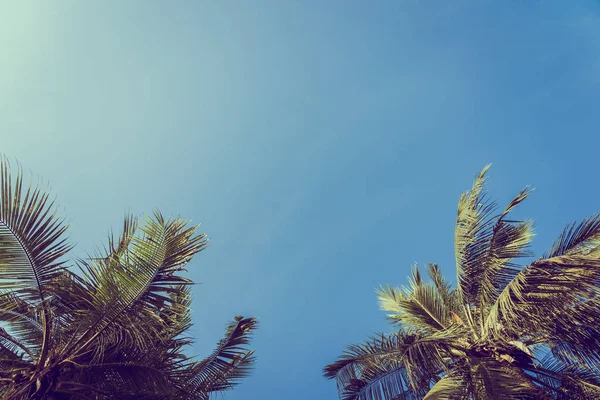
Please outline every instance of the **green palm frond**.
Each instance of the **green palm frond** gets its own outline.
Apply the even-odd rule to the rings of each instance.
[[[600,398],[600,376],[596,371],[584,368],[576,363],[564,363],[551,355],[549,355],[543,359],[540,366],[530,372],[536,377],[532,379],[550,392],[555,398],[563,400],[577,398],[575,399],[591,400]]]
[[[16,178],[13,179],[8,160],[3,157],[0,162],[0,290],[10,290],[24,300],[41,306],[42,340],[40,346],[39,363],[45,363],[48,354],[51,328],[51,318],[46,303],[47,296],[46,285],[59,273],[64,263],[61,259],[71,248],[64,237],[67,226],[62,218],[58,216],[54,207],[54,202],[49,200],[49,195],[45,193],[37,186],[29,185],[24,191],[22,169],[18,168]]]
[[[49,195],[43,192],[40,187],[30,185],[23,189],[23,176],[19,167],[16,176],[13,180],[9,162],[3,157],[0,161],[1,188],[0,197],[0,290],[11,290],[28,301],[41,302],[46,298],[45,284],[59,272],[64,262],[60,260],[71,248],[63,237],[67,228],[63,219],[58,216],[54,207],[54,202],[49,200]]]
[[[440,353],[441,349],[436,351],[435,346],[443,343],[425,342],[420,342],[420,335],[413,333],[400,331],[394,334],[378,336],[363,344],[348,346],[347,350],[338,361],[325,367],[324,376],[330,379],[336,378],[340,398],[347,400],[359,400],[408,399],[421,397],[426,393],[432,382],[437,379],[443,364],[441,358],[428,357],[420,362],[415,362],[420,352]]]
[[[191,369],[191,374],[188,378],[188,384],[185,389],[193,394],[218,392],[231,389],[235,385],[239,383],[240,379],[247,377],[251,371],[255,362],[254,352],[247,348],[252,333],[257,327],[258,323],[255,318],[245,318],[238,315],[233,322],[228,325],[225,336],[211,355],[202,361],[195,364]]]
[[[543,258],[551,258],[560,256],[587,253],[597,249],[600,245],[600,215],[596,215],[586,219],[579,224],[574,223],[564,229],[550,250]]]
[[[139,318],[150,317],[171,300],[168,294],[178,290],[178,286],[192,284],[189,280],[177,274],[196,253],[204,249],[207,243],[205,235],[194,235],[195,227],[189,228],[186,222],[178,219],[166,220],[157,212],[153,219],[149,219],[140,227],[142,235],[131,238],[126,256],[118,258],[110,257],[85,265],[85,274],[92,298],[87,310],[93,314],[81,322],[90,324],[74,345],[74,353],[81,352],[96,340],[100,340],[94,348],[99,355],[107,353],[100,336],[108,329],[115,337],[105,339],[110,342],[116,337],[120,340],[139,340],[140,344],[144,343],[143,330],[152,330],[153,324],[140,324]]]

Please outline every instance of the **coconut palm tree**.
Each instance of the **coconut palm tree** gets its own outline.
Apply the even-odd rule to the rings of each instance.
[[[457,272],[457,286],[453,289],[436,264],[427,265],[429,280],[425,281],[417,267],[413,269],[409,285],[403,288],[383,287],[378,292],[380,304],[397,328],[394,333],[374,338],[363,344],[350,346],[338,360],[324,368],[325,377],[336,380],[341,400],[457,399],[600,399],[600,215],[566,227],[549,252],[522,268],[514,261],[521,257],[530,257],[529,245],[533,235],[531,221],[517,221],[509,218],[510,212],[529,195],[530,190],[524,189],[501,211],[485,197],[484,184],[488,166],[477,176],[471,190],[460,197],[454,240]]]
[[[71,266],[66,258],[72,247],[64,237],[68,226],[57,214],[48,194],[38,186],[24,185],[21,168],[14,177],[6,159],[1,159],[0,172],[0,397],[4,399],[209,399],[209,394],[229,389],[249,373],[254,361],[253,352],[247,349],[249,336],[256,326],[256,319],[239,317],[227,326],[226,333],[212,354],[201,361],[188,357],[184,352],[192,340],[186,333],[191,326],[190,305],[190,288],[193,282],[181,275],[186,264],[207,245],[206,235],[196,233],[196,227],[178,218],[165,218],[158,212],[141,223],[133,216],[125,217],[122,234],[118,237],[110,235],[108,245],[88,259],[76,259]]]

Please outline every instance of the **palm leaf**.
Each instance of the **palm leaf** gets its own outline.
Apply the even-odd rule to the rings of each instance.
[[[43,192],[40,188],[29,185],[24,194],[22,173],[19,167],[15,179],[13,180],[9,164],[5,157],[0,162],[0,290],[11,290],[23,299],[41,305],[43,331],[39,363],[43,364],[48,354],[51,328],[50,316],[45,301],[48,296],[46,286],[60,271],[64,261],[59,261],[71,248],[63,237],[67,226],[54,210],[54,202],[49,200],[49,195]]]
[[[487,253],[480,261],[483,266],[483,273],[481,277],[481,284],[479,290],[479,307],[482,311],[481,319],[485,318],[484,312],[496,299],[505,286],[517,275],[521,268],[517,265],[511,263],[511,259],[530,256],[529,247],[531,241],[534,236],[533,231],[533,223],[529,221],[509,221],[504,218],[530,194],[531,190],[526,188],[519,193],[509,204],[496,220],[492,230],[492,234],[488,246]]]
[[[495,204],[487,201],[483,190],[489,165],[481,171],[475,180],[471,191],[462,194],[459,201],[457,218],[454,238],[457,272],[458,292],[462,304],[475,304],[481,285],[485,265],[481,262],[487,253],[490,240],[493,234],[492,230],[493,224],[493,214],[496,208]]]
[[[543,258],[550,258],[572,254],[579,254],[597,249],[600,244],[600,215],[596,215],[586,219],[579,224],[573,223],[565,228],[550,250]]]
[[[95,340],[99,340],[94,349],[100,358],[106,349],[100,336],[108,329],[115,336],[106,339],[110,342],[117,337],[121,340],[137,340],[141,346],[144,342],[144,329],[152,329],[154,325],[140,324],[144,314],[151,318],[170,299],[168,294],[178,290],[179,285],[193,283],[177,274],[195,254],[205,248],[207,241],[205,235],[194,235],[196,227],[188,228],[186,222],[181,220],[166,220],[157,212],[153,219],[149,219],[141,228],[142,236],[132,238],[125,257],[108,257],[103,260],[96,260],[91,264],[84,266],[85,274],[92,297],[88,309],[92,315],[82,323],[89,323],[84,332],[72,347],[74,354],[82,352]]]
[[[550,354],[541,361],[542,367],[538,367],[530,372],[535,376],[534,382],[546,389],[558,399],[569,399],[573,398],[590,400],[600,398],[600,377],[596,371],[586,369],[575,363],[563,363]]]
[[[0,162],[0,261],[0,289],[10,289],[28,301],[43,302],[46,296],[45,285],[51,278],[57,274],[64,262],[59,260],[71,248],[63,237],[67,227],[54,209],[54,202],[49,200],[49,195],[43,192],[39,187],[29,186],[24,193],[22,173],[20,167],[14,180],[8,162],[4,157]]]
[[[252,332],[257,328],[257,319],[237,316],[233,322],[228,325],[225,336],[211,355],[202,361],[195,364],[191,369],[191,376],[186,380],[190,383],[186,386],[186,390],[193,394],[217,392],[230,389],[243,378],[249,375],[255,362],[253,351],[247,349]]]
[[[498,332],[510,330],[516,335],[521,335],[531,330],[531,322],[535,321],[537,332],[544,332],[548,335],[566,335],[565,342],[570,342],[578,335],[582,335],[580,341],[591,343],[587,340],[593,338],[596,327],[586,334],[584,328],[589,325],[589,314],[600,305],[594,297],[600,284],[600,260],[582,256],[559,256],[549,259],[536,261],[522,271],[507,285],[490,311],[485,324],[486,330]],[[572,312],[580,307],[591,312]]]
[[[401,330],[388,336],[382,335],[362,344],[349,346],[347,350],[338,361],[325,367],[324,376],[330,379],[335,378],[338,386],[340,397],[347,399],[374,400],[393,398],[413,398],[409,396],[423,397],[433,382],[437,381],[445,369],[445,360],[452,349],[452,343],[464,335],[464,330],[455,328],[424,336],[418,333]]]
[[[440,292],[440,289],[434,284],[423,282],[418,267],[414,266],[412,274],[412,278],[409,282],[409,286],[402,289],[398,289],[390,287],[383,287],[377,291],[381,308],[386,311],[391,312],[388,316],[391,320],[399,323],[403,323],[418,329],[435,330],[443,330],[451,325],[451,309],[445,307],[445,301],[449,301],[449,293]]]

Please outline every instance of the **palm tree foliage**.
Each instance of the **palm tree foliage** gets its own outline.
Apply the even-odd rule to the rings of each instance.
[[[418,267],[413,269],[409,285],[403,288],[385,287],[378,291],[380,305],[398,329],[395,333],[374,338],[366,343],[350,346],[338,361],[324,368],[325,377],[336,380],[341,400],[457,399],[599,399],[600,392],[600,215],[566,228],[548,253],[523,267],[516,264],[516,258],[531,257],[529,246],[533,235],[532,222],[509,219],[510,212],[529,195],[530,190],[524,189],[502,210],[485,196],[484,187],[488,166],[476,178],[472,188],[460,197],[454,237],[458,286],[453,289],[436,264],[429,264],[426,269],[429,280],[424,280]]]
[[[118,237],[110,236],[107,246],[86,260],[75,260],[72,269],[65,261],[71,248],[65,237],[67,225],[57,214],[53,202],[39,186],[24,184],[20,167],[14,177],[7,161],[3,158],[0,167],[0,397],[6,399],[208,399],[209,394],[231,388],[249,373],[254,361],[253,352],[247,349],[250,335],[258,323],[252,318],[237,317],[227,327],[225,336],[211,355],[202,361],[188,357],[183,352],[193,341],[186,334],[191,325],[190,308],[190,280],[182,276],[186,264],[207,245],[207,237],[179,218],[165,219],[159,212],[142,222],[131,216],[125,217],[122,234]]]

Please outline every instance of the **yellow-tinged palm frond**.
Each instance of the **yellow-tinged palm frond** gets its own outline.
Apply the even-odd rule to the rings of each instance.
[[[459,200],[457,217],[454,238],[458,288],[459,297],[462,304],[473,304],[477,298],[483,269],[479,259],[485,255],[491,235],[490,227],[493,223],[493,214],[496,204],[488,202],[485,196],[484,187],[487,171],[491,165],[487,165],[476,178],[470,191],[462,194]]]
[[[470,192],[464,193],[461,197],[455,233],[455,247],[457,266],[458,291],[463,304],[474,311],[475,315],[470,320],[480,328],[487,306],[493,303],[501,291],[519,271],[519,267],[511,262],[514,258],[530,256],[528,249],[533,236],[533,223],[529,221],[516,221],[505,218],[532,192],[527,188],[521,191],[499,215],[495,215],[496,205],[485,199],[484,187],[486,175],[489,166],[486,166],[476,179]]]
[[[449,327],[453,324],[452,312],[457,312],[455,294],[449,288],[447,283],[439,275],[439,267],[429,267],[428,273],[432,276],[433,283],[423,281],[417,266],[412,270],[412,277],[409,281],[409,286],[401,289],[386,286],[377,291],[381,308],[389,313],[388,318],[392,321],[419,329],[438,331]]]

